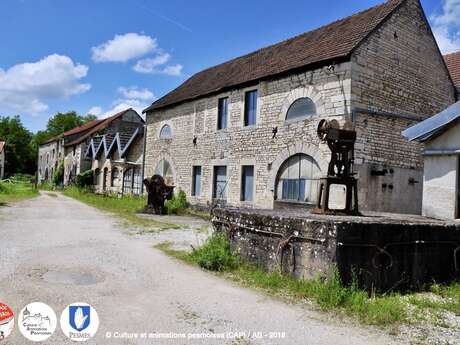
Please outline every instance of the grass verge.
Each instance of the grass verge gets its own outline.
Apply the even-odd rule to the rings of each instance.
[[[64,195],[71,197],[105,212],[109,212],[113,214],[123,221],[125,226],[129,226],[134,225],[141,228],[140,233],[152,232],[171,229],[181,229],[180,225],[169,223],[141,217],[137,213],[143,209],[146,204],[146,197],[129,196],[117,197],[118,196],[102,195],[96,194],[88,190],[83,189],[71,186],[63,190]]]
[[[432,292],[437,298],[429,300],[425,297],[414,294],[404,296],[399,294],[377,296],[370,298],[367,292],[359,289],[355,283],[350,286],[342,286],[337,270],[326,279],[299,280],[281,274],[277,272],[266,272],[254,266],[244,262],[232,251],[226,238],[221,235],[214,235],[201,247],[191,252],[180,251],[172,248],[172,244],[168,242],[155,246],[165,253],[178,259],[214,272],[243,286],[260,289],[269,294],[287,298],[297,301],[307,300],[315,302],[321,310],[340,312],[356,319],[363,324],[386,326],[405,323],[409,324],[419,322],[433,322],[440,327],[449,327],[444,323],[440,322],[440,313],[448,311],[460,316],[458,306],[460,299],[460,284],[445,286],[433,285]],[[426,317],[420,318],[420,314]]]
[[[16,202],[32,198],[38,196],[38,192],[30,181],[13,177],[13,178],[4,181],[0,181],[0,206],[10,203]]]

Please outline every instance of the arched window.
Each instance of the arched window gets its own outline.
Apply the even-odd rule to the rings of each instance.
[[[297,154],[287,159],[281,166],[277,176],[276,185],[276,193],[275,198],[278,200],[292,201],[310,203],[316,203],[318,196],[318,190],[320,174],[319,166],[313,158],[305,154]]]
[[[172,136],[172,131],[170,126],[166,124],[166,125],[163,126],[160,132],[160,139],[170,139]]]
[[[304,98],[300,98],[293,102],[287,111],[286,120],[289,120],[303,118],[312,116],[316,115],[316,107],[314,103],[310,98],[306,97]]]
[[[173,177],[173,172],[170,164],[167,160],[163,159],[157,164],[157,165],[155,169],[155,174],[161,176],[165,179],[165,183],[169,185],[173,185],[174,184]]]

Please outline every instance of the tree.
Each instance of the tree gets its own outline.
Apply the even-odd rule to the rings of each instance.
[[[80,126],[88,122],[95,120],[97,118],[93,115],[89,114],[85,116],[80,116],[74,111],[64,113],[58,112],[52,117],[48,120],[46,131],[48,134],[49,138],[59,135],[67,131]]]
[[[18,115],[13,117],[0,117],[0,138],[6,141],[5,152],[5,173],[8,176],[18,173],[34,174],[36,170],[36,159],[33,147],[33,134],[24,127]]]

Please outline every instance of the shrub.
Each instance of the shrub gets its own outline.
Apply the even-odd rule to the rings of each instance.
[[[176,196],[175,192],[172,199],[165,202],[165,206],[168,214],[179,214],[183,212],[187,207],[187,203],[186,194],[183,190],[179,190],[179,191]]]
[[[209,270],[222,272],[237,269],[240,263],[239,256],[232,251],[228,240],[223,234],[215,234],[206,240],[203,246],[193,251],[190,255],[191,260],[203,268]]]
[[[86,171],[81,173],[76,176],[75,185],[81,188],[83,188],[88,187],[93,185],[94,181],[94,177],[93,172],[92,170],[88,170]]]

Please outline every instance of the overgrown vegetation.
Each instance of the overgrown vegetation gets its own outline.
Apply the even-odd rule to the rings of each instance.
[[[38,193],[33,184],[33,176],[27,175],[18,174],[6,180],[0,181],[0,206],[8,203],[15,202],[35,197]]]
[[[121,197],[114,195],[101,195],[93,193],[90,189],[79,188],[75,186],[70,186],[63,191],[65,195],[76,199],[101,210],[112,213],[117,216],[128,224],[153,230],[178,229],[180,226],[173,224],[145,218],[139,216],[136,214],[146,206],[146,198],[142,196],[141,197],[128,195]]]
[[[64,175],[64,165],[63,161],[61,161],[58,166],[52,177],[52,182],[54,186],[61,186],[63,185]]]
[[[93,170],[90,169],[81,173],[76,176],[75,185],[80,188],[88,188],[93,185],[94,181],[94,175]]]
[[[420,313],[431,314],[439,310],[448,311],[460,316],[460,284],[454,284],[450,286],[433,285],[432,291],[439,299],[430,299],[419,297],[414,294],[406,296],[397,294],[385,295],[378,295],[371,298],[366,291],[360,290],[355,282],[348,286],[343,286],[337,271],[335,269],[327,279],[298,280],[277,272],[267,272],[240,260],[237,254],[231,251],[228,240],[222,235],[212,235],[203,246],[190,252],[174,250],[169,242],[156,246],[166,253],[188,263],[200,266],[205,269],[217,272],[225,277],[245,286],[262,289],[268,293],[299,300],[313,300],[323,310],[332,311],[340,311],[357,319],[363,324],[380,325],[389,325],[397,323],[410,323],[428,319],[420,317]]]
[[[176,194],[175,192],[171,200],[167,200],[165,203],[165,207],[169,215],[176,214],[176,215],[184,213],[187,207],[187,203],[186,194],[183,190],[178,190],[180,191]]]

